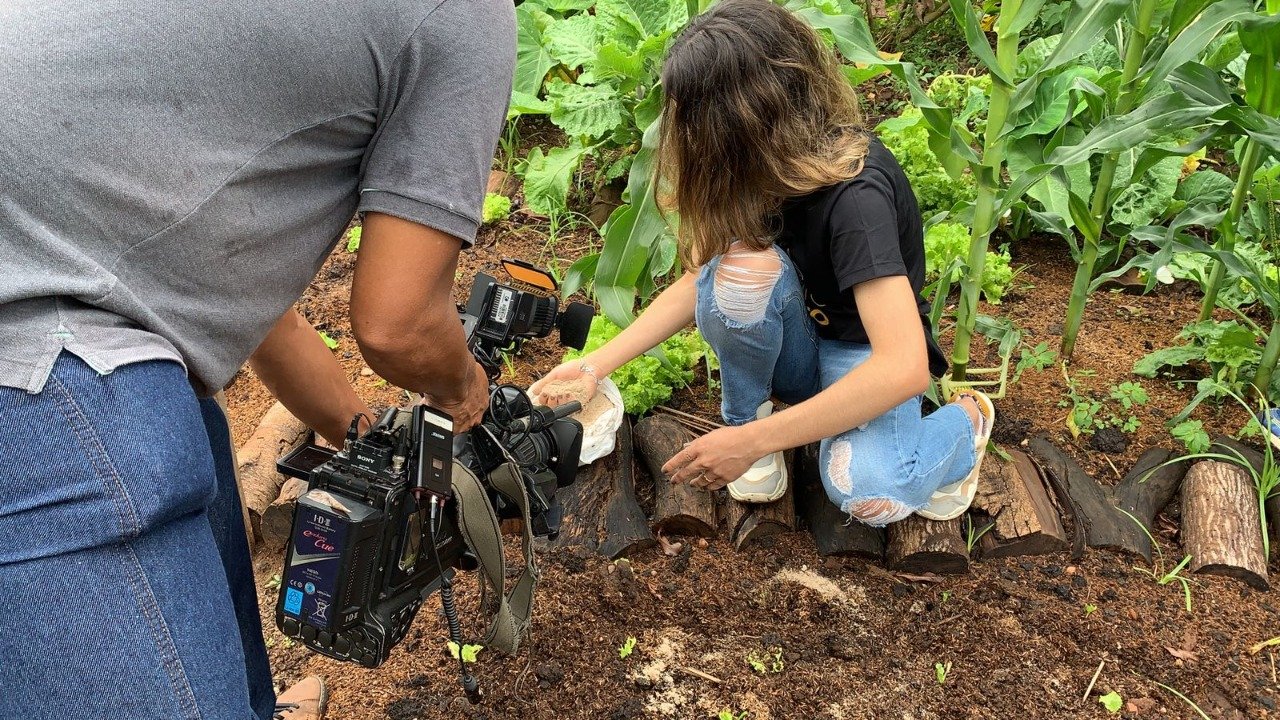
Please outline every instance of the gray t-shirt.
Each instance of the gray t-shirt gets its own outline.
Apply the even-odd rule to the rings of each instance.
[[[355,211],[380,211],[442,230],[469,244],[477,230],[485,184],[509,98],[516,35],[512,0],[5,0],[0,3],[0,367],[0,385],[39,393],[59,352],[68,349],[103,374],[128,363],[163,357],[183,362],[197,391],[206,395],[224,386],[312,279]]]

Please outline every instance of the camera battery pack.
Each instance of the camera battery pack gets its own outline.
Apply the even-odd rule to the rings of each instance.
[[[378,578],[373,567],[382,533],[383,515],[381,511],[347,497],[337,496],[325,491],[312,489],[298,498],[287,564],[282,582],[277,616],[286,635],[299,637],[309,646],[326,654],[359,661],[367,649],[360,633],[345,633],[358,623],[361,609]]]

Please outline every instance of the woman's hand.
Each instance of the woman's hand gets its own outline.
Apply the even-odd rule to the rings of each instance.
[[[748,426],[737,426],[718,429],[688,443],[661,468],[673,483],[687,483],[691,486],[709,491],[716,490],[738,479],[752,464],[768,453],[759,449]]]
[[[597,392],[599,382],[598,371],[591,370],[592,366],[582,358],[562,363],[532,385],[529,393],[532,400],[536,403],[551,407],[577,400],[585,406]]]

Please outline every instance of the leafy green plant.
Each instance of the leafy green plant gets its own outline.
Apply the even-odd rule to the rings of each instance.
[[[1263,353],[1258,344],[1258,331],[1238,321],[1224,321],[1205,320],[1186,325],[1178,336],[1185,344],[1157,350],[1141,358],[1133,367],[1134,374],[1144,377],[1155,377],[1161,372],[1186,366],[1195,363],[1206,363],[1210,373],[1198,382],[1198,388],[1220,388],[1225,392],[1217,397],[1224,397],[1227,390],[1242,392],[1244,388],[1244,379],[1252,375],[1263,359]]]
[[[946,662],[936,662],[934,666],[936,682],[940,685],[945,685],[948,676],[952,667],[952,663],[948,661]]]
[[[1174,425],[1171,429],[1172,436],[1181,442],[1191,453],[1195,454],[1207,452],[1213,443],[1200,420],[1185,420]]]
[[[747,657],[747,662],[754,671],[759,674],[782,673],[784,666],[782,648],[775,646],[764,650],[752,650]]]
[[[623,644],[619,648],[619,659],[625,659],[633,653],[637,644],[637,639],[630,635]]]
[[[735,712],[729,709],[721,709],[717,715],[717,720],[747,720],[749,714],[747,711]]]
[[[1096,605],[1087,603],[1083,606],[1083,610],[1086,617],[1094,613],[1098,609]]]
[[[1106,709],[1108,713],[1114,714],[1119,712],[1123,705],[1123,699],[1121,695],[1114,691],[1112,691],[1099,697],[1099,702]]]
[[[968,228],[958,223],[938,222],[929,227],[925,234],[926,280],[948,288],[965,274],[964,259],[967,255],[969,236]],[[998,253],[988,251],[985,259],[986,269],[983,278],[981,292],[986,301],[992,304],[998,304],[1015,276],[1007,246]]]
[[[618,387],[627,413],[640,415],[667,400],[675,388],[687,385],[694,378],[693,369],[710,350],[696,330],[686,330],[659,345],[667,364],[657,358],[647,355],[635,358],[609,375]],[[569,350],[564,356],[565,360],[576,359],[596,350],[621,332],[620,328],[605,317],[597,316],[592,322],[587,341],[582,351]]]
[[[482,218],[483,224],[490,224],[505,220],[510,216],[512,206],[511,199],[505,195],[493,193],[487,193],[483,201]]]
[[[1057,352],[1049,347],[1048,342],[1042,341],[1033,347],[1024,344],[1022,348],[1020,358],[1015,368],[1014,382],[1016,382],[1026,370],[1042,371],[1053,365],[1057,360]]]
[[[362,226],[355,226],[347,231],[345,235],[346,249],[347,253],[356,253],[359,248],[362,235]]]
[[[976,186],[971,174],[966,173],[953,177],[942,167],[929,145],[929,132],[920,109],[909,106],[898,117],[887,119],[876,127],[877,135],[898,161],[907,176],[916,195],[921,212],[927,217],[939,212],[950,212],[972,202],[976,196]]]
[[[462,663],[476,663],[479,652],[485,648],[481,645],[463,644],[460,646],[451,640],[447,642],[447,647],[451,657],[456,660],[461,656]]]
[[[335,350],[339,347],[339,343],[323,331],[317,331],[320,337],[328,349]]]

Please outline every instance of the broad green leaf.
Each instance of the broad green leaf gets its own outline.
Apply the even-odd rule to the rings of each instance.
[[[1072,225],[1069,205],[1069,192],[1074,192],[1082,196],[1092,196],[1092,187],[1089,163],[1083,162],[1067,166],[1064,173],[1050,174],[1026,192],[1027,196],[1039,202],[1046,212],[1056,216],[1063,222],[1057,230],[1064,230]],[[1041,138],[1029,137],[1012,142],[1006,164],[1011,177],[1018,177],[1035,166],[1043,163],[1042,150],[1043,142]],[[1067,129],[1067,138],[1077,140],[1085,135],[1082,129],[1071,127]]]
[[[626,109],[621,98],[613,87],[606,85],[587,86],[554,82],[548,87],[548,98],[554,106],[550,116],[553,123],[571,137],[586,137],[597,139],[617,128],[624,120]]]
[[[557,12],[564,13],[587,10],[595,4],[595,0],[539,0],[540,4],[546,8]]]
[[[1230,64],[1242,55],[1244,49],[1237,32],[1228,32],[1222,34],[1211,43],[1204,56],[1203,61],[1205,65],[1218,72],[1225,71]]]
[[[1204,349],[1196,345],[1187,345],[1164,348],[1151,353],[1138,360],[1131,369],[1134,374],[1142,377],[1155,378],[1161,369],[1168,367],[1172,368],[1181,367],[1193,362],[1204,360]]]
[[[552,103],[529,94],[514,89],[508,111],[508,120],[517,117],[527,115],[538,115],[549,114],[553,108]]]
[[[635,48],[647,38],[677,29],[688,20],[686,3],[670,0],[598,0],[595,7],[600,23],[600,36],[614,39],[626,47]]]
[[[1100,697],[1099,701],[1109,713],[1113,714],[1119,712],[1123,704],[1123,698],[1116,692],[1113,691]]]
[[[617,80],[641,77],[645,72],[644,58],[639,51],[632,52],[625,49],[619,44],[610,42],[597,48],[592,68],[598,81]]]
[[[1030,135],[1045,135],[1055,131],[1070,119],[1068,113],[1076,114],[1087,106],[1082,103],[1071,103],[1071,90],[1086,86],[1077,84],[1077,80],[1083,80],[1092,85],[1091,80],[1097,77],[1097,71],[1087,67],[1072,67],[1057,74],[1042,82],[1037,89],[1034,100],[1020,116],[1019,121],[1029,119],[1029,123],[1016,127],[1010,132],[1009,137],[1020,137]],[[1101,89],[1093,86],[1097,93],[1102,94]]]
[[[1019,81],[1023,80],[1033,75],[1053,53],[1061,39],[1061,34],[1036,38],[1025,44],[1019,51],[1016,66],[1016,76]]]
[[[484,649],[484,646],[480,645],[463,644],[460,649],[458,644],[452,641],[448,641],[447,644],[451,657],[456,660],[461,654],[461,660],[465,663],[476,663],[479,652]]]
[[[1183,161],[1178,156],[1170,156],[1155,163],[1144,173],[1135,178],[1131,174],[1141,154],[1141,148],[1134,148],[1121,153],[1114,187],[1122,189],[1111,202],[1110,221],[1129,227],[1145,225],[1163,215],[1176,191]]]
[[[1224,206],[1229,202],[1235,183],[1225,175],[1212,170],[1199,170],[1191,174],[1180,183],[1174,197],[1189,203],[1201,203],[1213,206]]]
[[[1101,230],[1097,219],[1092,213],[1087,201],[1075,192],[1069,192],[1068,203],[1069,211],[1072,221],[1088,242],[1095,244],[1100,240]]]
[[[1161,82],[1174,68],[1197,59],[1213,39],[1229,24],[1253,13],[1251,5],[1247,0],[1219,0],[1207,6],[1160,54],[1153,67],[1147,75],[1147,93],[1156,90]]]
[[[973,7],[968,0],[950,0],[951,10],[957,22],[963,30],[969,48],[990,73],[993,79],[1009,87],[1014,87],[1015,80],[1006,74],[997,59],[985,32],[981,28],[979,19]]]
[[[1255,14],[1241,21],[1238,33],[1244,49],[1250,53],[1244,75],[1246,101],[1255,108],[1269,115],[1275,115],[1280,109],[1280,92],[1275,92],[1274,87],[1280,80],[1280,13],[1269,15]],[[1264,107],[1263,102],[1264,90],[1269,84],[1273,87],[1269,103]]]
[[[556,63],[544,46],[544,34],[547,28],[555,22],[554,18],[536,6],[527,3],[516,8],[517,34],[517,47],[516,64],[513,82],[513,91],[536,97],[540,93],[545,76]]]
[[[556,60],[570,69],[576,69],[587,63],[595,61],[597,54],[597,22],[595,16],[585,13],[580,13],[556,22],[549,27],[543,35],[547,52]]]
[[[525,200],[528,207],[535,212],[544,215],[549,215],[565,210],[568,191],[582,157],[587,153],[587,148],[580,146],[554,147],[544,155],[541,148],[536,147],[529,152],[524,182]]]
[[[323,331],[317,331],[321,339],[327,348],[331,350],[335,350],[339,347],[339,343]]]

